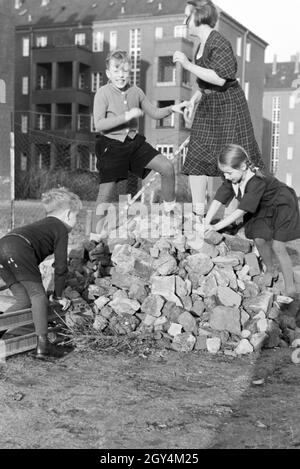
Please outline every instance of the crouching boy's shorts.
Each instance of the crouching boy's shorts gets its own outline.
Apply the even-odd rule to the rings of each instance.
[[[103,135],[98,135],[96,141],[96,146],[95,148],[97,160],[97,168],[99,172],[100,179],[100,183],[117,182],[128,178],[128,172],[130,172],[141,178],[145,178],[151,171],[150,169],[146,169],[146,166],[160,153],[150,145],[146,140],[144,136],[137,134],[134,139],[127,137],[124,142],[109,138]]]

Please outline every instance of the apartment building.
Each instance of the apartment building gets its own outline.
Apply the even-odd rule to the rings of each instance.
[[[14,37],[13,15],[12,4],[6,0],[0,0],[0,42],[1,46],[0,51],[0,139],[1,143],[0,148],[0,200],[9,200],[11,194],[10,161],[10,137],[13,107],[14,105],[13,99],[14,93],[14,55],[13,51]]]
[[[182,0],[83,0],[64,0],[15,0],[16,34],[16,84],[15,89],[17,126],[28,140],[27,150],[18,149],[16,157],[17,171],[26,171],[31,167],[63,167],[69,169],[79,168],[95,170],[94,140],[95,136],[92,118],[93,97],[98,87],[106,83],[105,59],[109,51],[119,47],[129,50],[133,64],[131,81],[143,89],[153,104],[163,107],[190,98],[194,84],[193,78],[177,64],[173,64],[172,57],[175,50],[181,50],[192,60],[196,45],[182,24],[185,4]],[[238,77],[246,93],[258,142],[261,144],[262,132],[263,66],[266,43],[220,9],[219,31],[229,38],[238,59],[239,69]],[[160,121],[154,121],[146,116],[141,122],[141,130],[149,141],[170,158],[190,134],[181,116],[173,115]],[[62,138],[62,152],[58,151],[57,146],[48,134]],[[35,132],[39,134],[39,144],[33,143]],[[45,132],[44,142],[41,132]]]
[[[263,107],[264,128],[263,139],[263,149],[264,153],[269,159],[271,172],[277,177],[284,182],[295,189],[299,197],[300,195],[300,172],[299,168],[300,156],[300,75],[299,52],[288,62],[278,62],[275,55],[274,61],[265,65],[265,81]]]

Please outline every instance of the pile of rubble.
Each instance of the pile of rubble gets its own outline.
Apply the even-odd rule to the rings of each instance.
[[[281,273],[276,281],[263,275],[259,259],[251,242],[243,237],[213,232],[206,238],[200,233],[189,237],[181,235],[172,238],[146,239],[130,236],[125,239],[110,238],[104,242],[86,241],[79,247],[70,251],[68,286],[65,293],[71,299],[81,299],[81,310],[68,312],[67,325],[79,324],[83,321],[89,321],[95,333],[104,334],[110,331],[118,335],[134,334],[144,336],[151,336],[165,346],[179,352],[187,352],[205,350],[213,354],[221,353],[232,356],[248,354],[263,348],[286,347],[300,340],[300,330],[296,325],[295,316],[284,312],[282,306],[278,301],[283,289],[283,281]]]

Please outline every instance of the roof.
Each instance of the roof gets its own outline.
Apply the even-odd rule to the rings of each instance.
[[[183,15],[186,3],[182,0],[50,0],[48,6],[42,6],[42,0],[23,0],[23,5],[19,10],[15,10],[16,21],[16,25],[23,26],[33,24],[37,26],[67,23],[72,24],[80,23],[85,24],[90,24],[95,21],[119,19],[136,16],[150,17],[156,16],[177,15],[175,14]],[[159,7],[160,3],[161,9]]]
[[[272,74],[273,66],[272,62],[265,64],[265,90],[270,89],[278,89],[297,88],[297,80],[300,79],[300,66],[299,68],[299,72],[295,74],[295,64],[294,60],[289,62],[283,62],[277,63],[276,67],[277,69],[276,74]]]

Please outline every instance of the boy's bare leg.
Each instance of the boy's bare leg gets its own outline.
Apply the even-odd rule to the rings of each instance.
[[[107,210],[104,205],[105,204],[112,203],[116,187],[116,182],[110,182],[108,183],[104,183],[100,184],[97,198],[96,203],[96,218],[98,224],[94,223],[93,231],[99,234],[105,230],[105,227],[108,221],[107,218]]]
[[[175,173],[174,166],[171,161],[169,161],[164,155],[158,154],[147,166],[147,168],[159,173],[161,176],[161,181],[162,197],[165,202],[175,202]]]
[[[285,288],[285,292],[287,296],[293,296],[296,292],[296,288],[294,278],[293,267],[291,259],[287,251],[285,243],[280,241],[274,240],[273,243],[273,249],[279,261],[284,280]]]
[[[275,257],[274,259],[274,254],[272,245],[272,241],[267,241],[263,239],[257,237],[254,241],[257,248],[264,264],[265,264],[266,268],[266,273],[269,273],[273,275],[276,270],[274,263]]]

